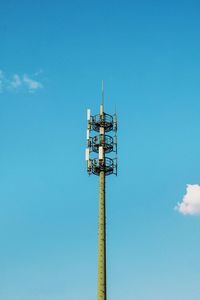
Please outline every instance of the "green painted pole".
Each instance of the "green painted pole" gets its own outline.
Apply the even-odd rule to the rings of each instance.
[[[105,172],[101,170],[99,178],[99,211],[98,232],[98,300],[106,300],[106,215],[105,194]]]

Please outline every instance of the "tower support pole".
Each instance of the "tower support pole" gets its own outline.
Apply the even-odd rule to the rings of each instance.
[[[101,171],[99,175],[99,210],[98,231],[98,300],[106,300],[106,216],[105,185],[105,172]]]

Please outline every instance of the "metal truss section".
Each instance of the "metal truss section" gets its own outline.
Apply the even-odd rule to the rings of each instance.
[[[97,158],[93,159],[89,162],[91,162],[90,168],[92,173],[99,176],[100,172],[103,171],[104,171],[106,176],[113,174],[117,175],[117,166],[116,159],[112,159],[108,157],[105,157],[104,161]]]
[[[100,130],[100,127],[104,128],[105,133],[106,132],[110,132],[109,131],[113,130],[113,117],[111,115],[104,113],[100,114],[98,114],[92,117],[92,120],[91,125],[93,130],[97,132],[101,131]]]
[[[106,135],[100,134],[102,135],[95,136],[90,138],[90,146],[92,151],[98,153],[99,151],[99,147],[102,146],[104,150],[105,153],[109,153],[116,150],[114,150],[115,146],[114,140],[112,136]]]

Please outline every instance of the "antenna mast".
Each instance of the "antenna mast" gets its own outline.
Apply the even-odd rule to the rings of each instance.
[[[102,104],[104,108],[104,80],[102,80]]]
[[[106,185],[105,187],[106,180],[106,176],[113,174],[117,175],[117,119],[116,112],[113,116],[105,113],[104,110],[104,83],[102,80],[102,103],[100,106],[100,113],[91,117],[90,109],[87,110],[87,145],[86,152],[87,170],[89,175],[93,174],[99,176],[99,206],[98,229],[98,296],[97,300],[106,300]],[[115,157],[108,157],[107,154],[115,153]],[[111,132],[113,135],[107,135],[107,132]]]

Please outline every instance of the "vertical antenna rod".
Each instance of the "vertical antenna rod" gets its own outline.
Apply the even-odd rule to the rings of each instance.
[[[104,80],[102,80],[102,104],[104,108]]]

